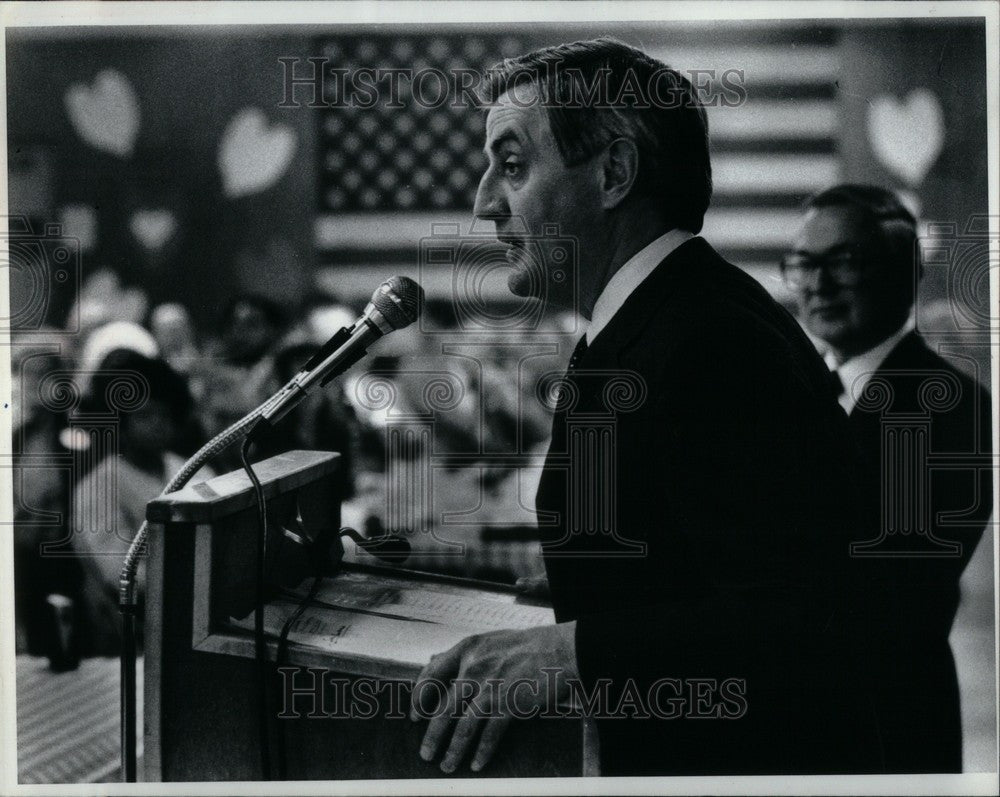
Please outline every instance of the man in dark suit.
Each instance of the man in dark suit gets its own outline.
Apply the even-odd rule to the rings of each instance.
[[[479,187],[475,214],[496,223],[497,237],[509,245],[510,290],[577,309],[590,322],[561,384],[550,447],[536,501],[556,625],[475,636],[431,660],[420,680],[500,685],[491,697],[464,712],[458,687],[447,692],[447,711],[434,711],[420,754],[450,772],[470,753],[474,771],[487,762],[511,716],[546,710],[572,692],[596,721],[602,775],[877,771],[880,767],[869,696],[858,668],[849,542],[861,535],[846,421],[829,390],[827,370],[799,326],[755,281],[720,257],[698,234],[712,193],[707,120],[687,79],[624,43],[596,40],[541,50],[502,64],[490,77],[486,140],[489,165]],[[555,252],[568,236],[576,242],[577,263],[561,262]],[[501,699],[519,684],[515,702]],[[553,689],[545,671],[560,674]]]
[[[854,554],[869,591],[867,616],[872,644],[866,668],[875,677],[880,733],[889,772],[959,772],[963,761],[958,685],[948,637],[959,603],[959,579],[983,532],[992,508],[990,397],[981,385],[930,349],[913,326],[912,313],[920,272],[915,219],[891,192],[867,185],[839,185],[810,198],[794,250],[782,261],[783,278],[797,296],[804,325],[825,347],[834,387],[864,458],[863,480],[879,519],[876,536],[855,543]]]

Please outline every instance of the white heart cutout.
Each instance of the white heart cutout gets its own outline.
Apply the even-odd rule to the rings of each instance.
[[[868,111],[868,133],[870,145],[875,156],[888,170],[914,188],[920,185],[942,151],[945,137],[944,112],[936,95],[926,87],[912,90],[903,102],[889,95],[878,96],[871,101]]]
[[[270,125],[263,111],[257,108],[245,108],[233,116],[223,133],[218,156],[218,164],[221,174],[224,192],[227,197],[234,198],[261,192],[276,182],[285,172],[295,152],[297,144],[295,132],[290,126],[278,123]]]
[[[64,98],[70,121],[80,138],[96,149],[121,157],[132,155],[140,124],[140,111],[137,97],[131,84],[125,75],[113,69],[104,69],[97,74],[92,85],[76,83],[69,87]]]
[[[146,250],[156,252],[163,248],[173,235],[177,227],[177,222],[171,211],[164,209],[143,209],[133,212],[129,222],[129,227],[133,235]]]
[[[93,206],[82,204],[70,204],[60,209],[59,214],[60,224],[66,237],[76,239],[82,252],[92,252],[97,240],[98,228],[98,219],[96,210]]]

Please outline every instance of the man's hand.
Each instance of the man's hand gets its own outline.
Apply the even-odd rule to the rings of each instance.
[[[413,691],[410,717],[415,721],[422,716],[431,718],[420,752],[424,761],[432,761],[443,750],[441,769],[447,773],[454,772],[482,731],[470,766],[473,771],[480,771],[491,758],[510,720],[514,718],[533,716],[569,696],[568,678],[576,678],[575,622],[514,631],[500,631],[468,637],[446,652],[434,656],[421,672]],[[549,694],[549,687],[558,683],[558,694]],[[546,676],[545,669],[556,671],[560,677]],[[439,697],[444,701],[431,706]]]
[[[550,597],[550,587],[546,574],[534,576],[529,576],[518,578],[515,584],[517,591],[524,595],[539,598],[546,598]]]

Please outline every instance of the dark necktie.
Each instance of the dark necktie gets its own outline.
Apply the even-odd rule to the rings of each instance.
[[[575,371],[586,352],[588,347],[586,335],[584,335],[578,342],[571,356],[568,367],[569,372]]]

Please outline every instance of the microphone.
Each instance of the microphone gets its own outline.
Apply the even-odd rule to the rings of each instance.
[[[361,316],[352,327],[341,329],[304,365],[302,369],[275,397],[260,415],[254,431],[262,425],[272,426],[306,397],[317,384],[322,387],[357,363],[367,352],[367,348],[376,340],[389,332],[409,326],[419,316],[423,302],[423,289],[416,281],[396,275],[379,285]]]

